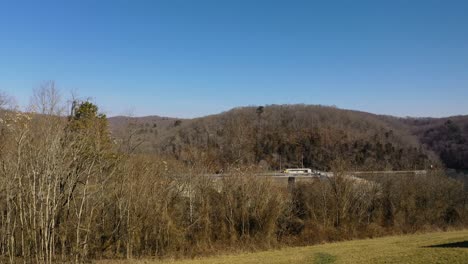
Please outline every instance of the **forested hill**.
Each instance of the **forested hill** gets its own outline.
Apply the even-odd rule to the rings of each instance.
[[[468,116],[456,116],[445,118],[426,118],[414,119],[412,118],[402,119],[402,122],[408,125],[411,129],[412,134],[416,135],[424,146],[428,149],[434,151],[448,168],[468,170]]]
[[[440,166],[439,160],[442,159],[448,167],[459,168],[467,168],[466,160],[468,117],[459,117],[450,119],[403,119],[323,106],[307,105],[272,105],[263,107],[248,107],[236,108],[220,114],[193,119],[180,119],[155,117],[133,118],[122,117],[110,118],[111,127],[115,136],[122,139],[127,138],[137,151],[169,155],[188,162],[200,161],[209,162],[217,170],[221,170],[230,165],[253,165],[276,170],[280,168],[302,166],[325,170],[330,169],[332,162],[338,157],[350,161],[355,168],[360,170],[403,169],[420,169],[427,168],[431,165]],[[448,142],[450,147],[446,148]]]

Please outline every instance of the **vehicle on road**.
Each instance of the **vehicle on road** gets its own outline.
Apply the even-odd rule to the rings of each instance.
[[[288,174],[312,174],[312,170],[309,168],[294,168],[290,169],[285,169],[283,172],[283,173]]]

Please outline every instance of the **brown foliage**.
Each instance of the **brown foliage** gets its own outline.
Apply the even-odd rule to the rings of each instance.
[[[312,118],[303,112],[297,113],[274,108],[253,109],[226,117],[221,130],[206,134],[211,125],[202,122],[192,128],[203,132],[183,134],[184,121],[179,127],[181,136],[173,139],[186,142],[188,146],[173,145],[177,157],[134,153],[135,142],[131,137],[121,141],[115,141],[110,138],[105,117],[99,114],[97,107],[90,103],[82,103],[68,119],[54,115],[55,105],[39,98],[44,104],[40,114],[2,112],[0,128],[0,256],[12,262],[19,261],[30,263],[49,263],[64,261],[80,263],[94,258],[173,257],[215,253],[226,249],[266,248],[288,244],[294,245],[382,235],[386,234],[462,226],[467,224],[466,194],[461,183],[436,172],[420,175],[379,176],[371,174],[364,179],[351,177],[349,171],[368,163],[371,168],[383,166],[408,166],[413,162],[424,162],[418,158],[419,154],[394,157],[388,153],[379,158],[378,142],[387,142],[379,136],[362,160],[355,158],[362,150],[345,144],[365,140],[358,134],[348,133],[336,127],[318,126],[304,127],[299,125]],[[284,163],[291,162],[298,153],[309,153],[304,156],[304,163],[317,161],[333,170],[334,176],[297,183],[289,188],[285,184],[259,175],[258,166],[248,166],[252,163],[273,159],[261,148],[274,149],[282,148],[291,158]],[[363,133],[368,129],[354,124],[353,117],[337,114],[327,118],[336,118]],[[284,122],[282,130],[260,129],[269,126],[269,122]],[[224,177],[212,178],[211,172],[220,168],[224,169]],[[54,93],[39,93],[43,96],[57,98]],[[318,149],[306,149],[315,145]]]

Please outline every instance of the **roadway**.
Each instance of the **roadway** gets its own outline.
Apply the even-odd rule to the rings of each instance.
[[[276,178],[288,178],[292,177],[297,178],[322,178],[333,177],[333,172],[318,171],[311,173],[291,173],[271,172],[259,173],[255,175],[258,176],[269,177]],[[428,172],[425,170],[403,170],[399,171],[351,171],[346,173],[353,176],[369,174],[382,174],[386,175],[407,174],[411,174],[418,175],[425,174]],[[216,178],[220,178],[230,176],[231,174],[228,173],[224,174],[208,174],[204,176]]]

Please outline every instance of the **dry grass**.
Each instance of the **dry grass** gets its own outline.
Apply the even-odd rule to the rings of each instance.
[[[169,263],[174,264],[214,264],[216,263],[223,264],[271,263],[275,264],[298,263],[315,263],[319,264],[334,263],[422,263],[468,263],[468,230],[461,231],[441,232],[424,234],[401,236],[396,236],[373,239],[359,240],[304,247],[286,248],[279,250],[251,253],[203,258],[191,260],[166,260],[162,261],[145,259],[146,260],[118,261],[112,260],[96,262],[99,264],[108,264],[112,263],[127,264],[165,264]],[[450,243],[465,242],[459,247],[449,247]],[[443,245],[443,247],[433,247],[433,246]]]

